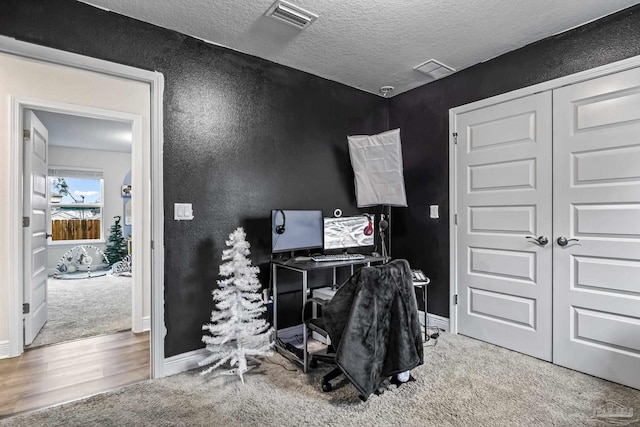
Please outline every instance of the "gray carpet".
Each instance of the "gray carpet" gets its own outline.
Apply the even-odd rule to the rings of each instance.
[[[113,333],[131,328],[132,282],[132,277],[113,276],[110,275],[86,279],[64,280],[48,278],[48,320],[32,344],[28,348],[78,339],[96,335]]]
[[[277,355],[245,375],[245,386],[234,376],[203,377],[194,371],[158,380],[151,380],[116,391],[58,407],[2,420],[0,426],[294,426],[606,426],[594,417],[594,410],[609,402],[634,410],[636,418],[640,413],[640,391],[621,386],[462,336],[443,334],[436,347],[426,347],[426,363],[412,371],[415,380],[399,387],[392,386],[381,396],[371,396],[367,402],[361,402],[354,387],[346,383],[329,393],[320,392],[320,377],[330,368],[323,364],[307,376],[298,370],[290,371],[294,365]]]

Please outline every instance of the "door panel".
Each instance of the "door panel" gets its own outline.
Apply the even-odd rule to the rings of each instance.
[[[457,185],[457,211],[458,215],[457,244],[458,328],[460,333],[547,360],[551,360],[551,245],[538,245],[526,237],[546,236],[551,239],[551,93],[542,93],[461,114],[456,117],[458,140],[456,156],[458,174]]]
[[[562,247],[554,240],[553,258],[554,304],[553,353],[554,363],[640,389],[640,138],[640,70],[632,70],[557,89],[553,94],[554,126],[554,236],[579,239]]]
[[[23,299],[24,303],[29,305],[29,312],[24,315],[24,345],[30,345],[47,320],[47,239],[46,235],[47,223],[47,158],[48,152],[47,147],[48,131],[32,111],[26,110],[24,114],[24,129],[29,131],[30,137],[25,139],[24,152],[24,182],[23,211],[25,216],[29,218],[30,225],[24,228],[24,292]]]

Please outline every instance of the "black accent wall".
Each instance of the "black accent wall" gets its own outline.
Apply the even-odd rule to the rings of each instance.
[[[625,10],[567,32],[543,40],[456,73],[450,76],[396,96],[390,99],[390,128],[400,128],[403,146],[404,170],[409,208],[399,208],[393,210],[393,256],[408,259],[413,267],[423,269],[433,282],[429,287],[428,311],[449,318],[449,192],[448,179],[449,109],[482,99],[575,73],[640,54],[640,5]],[[430,204],[440,204],[440,219],[428,219]]]
[[[261,266],[260,278],[265,287],[269,282],[270,237],[269,214],[271,209],[323,209],[327,215],[339,206],[346,214],[357,214],[346,136],[352,134],[371,134],[399,127],[401,131],[409,208],[393,208],[392,226],[392,252],[395,258],[407,258],[414,267],[423,269],[432,280],[429,290],[429,312],[448,317],[449,272],[448,173],[448,110],[460,105],[640,54],[640,5],[579,28],[533,44],[390,99],[386,99],[260,59],[207,44],[184,35],[70,0],[5,0],[0,3],[0,33],[16,39],[163,73],[165,78],[164,119],[165,287],[166,357],[202,347],[200,326],[208,320],[221,253],[228,234],[239,225],[244,226],[251,244],[253,264]],[[173,222],[173,203],[193,202],[195,221]],[[440,220],[427,219],[429,204],[440,204]],[[296,317],[299,312],[297,307],[283,317]],[[299,298],[294,292],[286,297],[291,303]]]
[[[270,209],[322,209],[328,216],[337,206],[347,214],[356,214],[353,179],[346,140],[346,135],[377,133],[388,129],[388,100],[296,70],[205,43],[184,35],[70,0],[11,0],[0,4],[0,33],[16,39],[163,73],[165,78],[164,115],[165,300],[166,327],[165,356],[170,356],[201,348],[201,325],[207,322],[213,305],[211,293],[218,275],[219,260],[229,233],[239,226],[244,226],[251,244],[253,263],[261,267],[260,280],[266,287],[269,283],[270,235]],[[173,222],[173,204],[177,202],[193,202],[194,221]],[[299,318],[299,308],[292,312]]]

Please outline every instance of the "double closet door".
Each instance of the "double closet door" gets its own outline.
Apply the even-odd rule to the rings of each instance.
[[[640,388],[640,69],[634,69],[485,107],[456,114],[454,119],[458,140],[455,156],[456,191],[456,278],[458,299],[457,320],[459,333],[636,388]]]

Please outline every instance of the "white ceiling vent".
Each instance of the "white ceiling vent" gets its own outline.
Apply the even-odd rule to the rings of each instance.
[[[431,59],[413,68],[413,69],[422,73],[436,80],[451,74],[455,72],[455,69],[439,62],[438,60]]]
[[[299,7],[283,0],[276,0],[273,4],[267,11],[265,15],[273,18],[302,30],[304,29],[316,20],[318,16]]]

